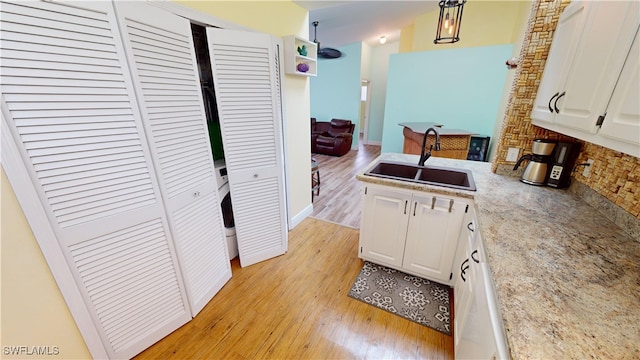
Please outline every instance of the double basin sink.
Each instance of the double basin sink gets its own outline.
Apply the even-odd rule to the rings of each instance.
[[[470,170],[431,166],[422,166],[415,164],[390,161],[380,161],[364,174],[365,175],[415,183],[432,185],[471,191],[476,191],[476,187]]]

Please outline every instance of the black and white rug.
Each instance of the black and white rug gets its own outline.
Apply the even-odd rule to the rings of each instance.
[[[451,336],[449,287],[435,282],[401,272],[400,271],[365,261],[363,268],[357,277],[349,293],[350,297],[364,302]]]

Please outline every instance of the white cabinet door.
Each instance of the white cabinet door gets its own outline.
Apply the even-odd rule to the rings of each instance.
[[[409,218],[408,214],[411,200],[411,194],[387,190],[366,185],[363,189],[365,193],[361,220],[359,256],[379,264],[393,267],[400,269],[403,263],[403,256],[407,226]]]
[[[283,141],[281,123],[282,111],[279,92],[281,77],[279,54],[269,35],[257,33],[207,28],[207,35],[226,160],[241,265],[246,266],[286,253],[288,244],[287,233],[286,197],[284,181]]]
[[[465,216],[463,223],[464,229],[460,232],[459,243],[453,267],[454,279],[454,345],[458,346],[470,306],[474,294],[473,279],[473,274],[471,268],[473,261],[471,258],[471,247],[473,243],[474,226],[471,213],[474,210],[470,210]]]
[[[0,67],[3,118],[7,121],[32,181],[31,185],[38,194],[66,261],[108,355],[113,358],[130,358],[191,319],[189,308],[153,164],[149,152],[115,16],[111,2],[22,2],[2,3]],[[70,306],[83,306],[73,302]]]
[[[640,35],[636,31],[636,36],[609,104],[606,115],[599,134],[603,136],[628,143],[630,148],[629,153],[640,158],[640,100],[640,60],[639,62],[640,54],[639,40]]]
[[[191,307],[191,312],[194,317],[231,277],[231,270],[227,249],[206,120],[201,96],[200,83],[189,21],[159,8],[140,2],[115,2],[124,41],[129,51],[129,61],[142,111],[143,121],[149,136],[154,161],[159,173],[159,182],[169,217]]]
[[[576,47],[581,35],[589,5],[588,1],[572,1],[565,9],[560,17],[545,66],[543,76],[541,80],[531,114],[531,118],[535,121],[553,122],[555,113],[554,106],[556,100],[562,91],[567,77],[568,69],[573,61]]]
[[[574,59],[567,70],[567,80],[558,96],[557,106],[559,110],[556,114],[554,121],[560,125],[584,131],[590,133],[596,133],[600,127],[596,124],[599,116],[604,114],[632,43],[640,21],[640,2],[634,1],[615,1],[607,2],[602,1],[590,3],[591,8],[587,18],[587,25],[583,30],[575,50]]]
[[[425,196],[414,194],[411,201],[410,217],[404,250],[403,268],[432,279],[448,283],[451,278],[451,271],[463,219],[468,204],[460,200],[436,194]]]
[[[473,213],[473,219],[467,229],[468,249],[467,261],[465,265],[467,276],[467,280],[460,283],[457,280],[454,292],[454,298],[456,302],[455,323],[455,359],[510,359],[504,328],[495,295],[493,280],[486,257],[482,240],[477,224],[477,219]],[[459,305],[457,296],[462,298]],[[462,308],[458,314],[458,306]]]
[[[566,7],[559,20],[536,99],[531,114],[532,124],[634,156],[640,156],[638,93],[638,75],[637,71],[638,49],[634,42],[640,23],[640,1],[574,1]]]

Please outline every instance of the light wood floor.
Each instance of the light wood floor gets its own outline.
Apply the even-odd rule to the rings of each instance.
[[[320,195],[314,196],[312,217],[359,229],[360,225],[361,203],[360,192],[361,184],[354,176],[380,154],[380,146],[370,145],[363,145],[361,140],[359,150],[352,150],[348,153],[340,157],[317,154],[311,155],[318,160],[321,178]]]
[[[232,260],[233,277],[200,313],[191,321],[139,355],[137,359],[407,359],[453,359],[453,342],[451,337],[348,297],[348,293],[363,263],[357,256],[358,230],[308,217],[289,233],[289,253],[245,268],[240,268],[237,259]]]

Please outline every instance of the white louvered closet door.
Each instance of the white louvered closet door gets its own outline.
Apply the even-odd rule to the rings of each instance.
[[[199,312],[231,277],[231,269],[218,194],[205,114],[201,96],[200,83],[189,21],[159,8],[140,2],[116,2],[116,10],[127,49],[131,50],[128,55],[136,89],[155,164],[159,172],[159,180],[180,261],[193,316]]]
[[[266,34],[206,28],[225,152],[241,266],[247,266],[283,254],[287,251],[287,237],[283,153],[282,149],[281,112],[279,97],[280,77],[277,47],[272,46],[272,38]]]
[[[186,295],[158,186],[142,126],[112,4],[108,2],[21,2],[15,3],[3,2],[0,7],[1,14],[0,53],[2,110],[33,182],[32,186],[38,193],[49,221],[107,352],[111,358],[130,358],[191,319]]]

